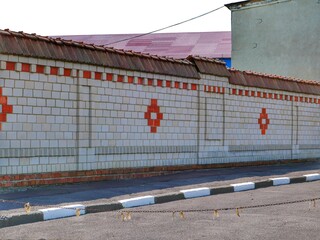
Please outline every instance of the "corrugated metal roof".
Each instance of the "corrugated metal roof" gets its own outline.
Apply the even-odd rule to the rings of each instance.
[[[117,34],[95,35],[77,35],[57,36],[66,39],[100,45],[109,45],[108,46],[126,50],[131,50],[144,53],[148,53],[163,56],[171,57],[179,59],[188,57],[190,55],[199,55],[203,57],[214,58],[231,58],[231,32],[226,31],[224,32],[200,32],[178,33],[160,33],[152,34],[133,39],[127,40],[122,42],[111,44],[109,44],[121,40],[131,38],[140,34]]]
[[[226,67],[225,63],[211,58],[211,59],[203,57],[197,56],[189,56],[187,59],[195,64],[197,68],[200,73],[213,75],[225,77],[230,77],[230,73]]]
[[[176,76],[190,78],[200,78],[195,66],[186,59],[182,60],[156,56],[104,47],[91,44],[87,44],[68,40],[56,39],[49,37],[44,37],[34,34],[28,34],[21,32],[15,32],[8,30],[0,30],[0,53],[24,56],[67,61],[90,64],[123,69]]]
[[[320,82],[308,80],[304,80],[274,75],[270,75],[252,72],[246,71],[241,71],[233,69],[229,69],[231,75],[229,81],[231,84],[244,86],[261,88],[277,90],[309,94],[320,95]]]

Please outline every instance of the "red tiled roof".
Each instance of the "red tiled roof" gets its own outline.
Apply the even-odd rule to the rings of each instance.
[[[123,39],[127,39],[138,35],[140,34],[118,34],[96,35],[76,35],[58,36],[65,39],[66,39],[89,43],[100,45],[106,45],[121,49],[153,54],[161,56],[164,56],[176,58],[185,58],[191,55],[199,55],[203,57],[214,58],[231,58],[231,32],[228,31],[224,32],[201,32],[179,33],[160,33],[152,34],[117,43],[112,43]]]
[[[166,57],[162,57],[117,49],[79,42],[57,38],[45,37],[34,34],[29,34],[21,32],[16,32],[8,30],[0,30],[0,51],[1,53],[31,57],[35,57],[83,63],[123,69],[162,74],[191,78],[200,78],[198,73],[194,66],[188,60],[184,59],[180,60]]]
[[[15,32],[8,30],[0,30],[0,53],[7,54],[30,57],[50,59],[74,62],[132,70],[191,78],[200,79],[199,72],[202,73],[228,77],[230,84],[269,89],[293,92],[309,94],[320,95],[320,82],[259,73],[247,71],[241,71],[233,69],[227,69],[224,63],[210,58],[195,56],[190,56],[186,59],[181,60],[165,57],[144,54],[116,49],[73,41],[40,36],[35,34],[28,34],[21,32]]]
[[[219,76],[226,77],[230,77],[230,73],[226,67],[226,65],[225,63],[215,59],[202,57],[200,56],[189,56],[187,59],[195,64],[199,72],[201,73]]]
[[[253,87],[269,89],[292,92],[309,94],[320,95],[320,82],[316,81],[308,80],[304,80],[288,77],[260,73],[248,71],[241,71],[233,69],[229,69],[231,75],[228,81],[232,84],[245,86],[249,87]]]

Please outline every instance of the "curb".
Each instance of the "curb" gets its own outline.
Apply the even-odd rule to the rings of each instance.
[[[112,202],[104,204],[94,204],[85,206],[81,204],[73,205],[68,205],[60,207],[43,209],[29,214],[19,214],[6,217],[0,216],[0,228],[8,227],[12,226],[56,219],[82,215],[87,214],[120,210],[125,208],[129,208],[149,205],[166,203],[176,201],[193,198],[204,197],[206,196],[245,191],[269,187],[315,181],[320,180],[320,173],[315,173],[291,178],[287,177],[271,178],[270,179],[256,182],[248,182],[233,184],[226,186],[210,188],[206,187],[182,190],[175,192],[152,196],[151,195],[132,198],[120,200],[116,202]]]

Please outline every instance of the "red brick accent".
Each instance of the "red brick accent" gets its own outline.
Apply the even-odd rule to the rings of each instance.
[[[262,108],[259,119],[258,118],[258,123],[260,127],[261,133],[263,135],[267,134],[266,133],[267,128],[268,130],[268,126],[270,123],[270,118],[269,120],[268,115],[266,111],[266,108]]]
[[[198,88],[197,89],[197,84],[191,84],[191,90],[197,90]]]
[[[183,83],[183,89],[187,89],[188,87],[188,83]]]
[[[64,76],[68,77],[71,76],[71,69],[65,68],[64,69]]]
[[[163,113],[160,112],[160,107],[158,106],[157,99],[151,99],[151,103],[148,107],[147,105],[147,111],[146,111],[144,116],[147,121],[148,126],[150,126],[150,132],[153,133],[157,133],[157,127],[160,127],[160,121],[163,120]],[[153,115],[155,114],[156,118],[152,118],[152,114]]]
[[[140,77],[138,79],[138,83],[139,85],[143,85],[144,83],[144,78]]]
[[[58,67],[50,67],[50,74],[53,75],[58,75]]]
[[[3,105],[2,108],[2,113],[12,113],[13,111],[13,106],[11,105]]]
[[[45,73],[44,72],[45,67],[42,65],[36,65],[36,72],[41,74]]]
[[[180,87],[180,82],[175,82],[174,84],[175,88],[179,89]]]
[[[132,76],[128,76],[128,83],[134,83],[134,77]]]
[[[238,91],[238,95],[242,96],[243,94],[243,90],[239,89]]]
[[[16,63],[14,62],[6,62],[6,70],[10,70],[14,71],[15,69]]]
[[[113,79],[113,74],[109,73],[107,73],[106,78],[107,81],[112,81]]]
[[[94,75],[95,80],[102,80],[102,73],[100,72],[95,72],[95,77]]]
[[[91,77],[91,71],[83,71],[83,78],[85,78],[90,79]]]
[[[159,80],[158,78],[157,82],[157,86],[160,87],[164,86],[163,85],[163,80]]]
[[[261,98],[261,92],[258,91],[257,93],[257,97]]]
[[[148,86],[152,86],[153,84],[153,79],[148,79]]]
[[[171,88],[171,81],[167,80],[166,82],[166,86],[167,88]]]
[[[23,72],[30,72],[30,68],[31,68],[30,64],[24,63],[22,63],[21,67],[22,65],[21,70]]]
[[[0,132],[2,129],[2,122],[6,122],[7,120],[7,114],[13,113],[13,107],[12,105],[8,105],[7,96],[3,96],[2,94],[3,92],[1,86],[0,88],[0,103],[2,111],[1,109],[0,114]]]
[[[236,95],[237,94],[237,90],[236,89],[232,89],[232,95]]]
[[[5,96],[1,96],[2,94],[1,92],[0,97],[0,104],[4,105],[7,104],[7,97]],[[0,87],[1,91],[2,93],[2,90]]]
[[[124,76],[122,75],[118,75],[117,80],[117,82],[123,82],[124,80]]]

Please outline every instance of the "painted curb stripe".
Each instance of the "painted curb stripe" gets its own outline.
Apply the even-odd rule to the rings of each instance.
[[[38,211],[28,214],[22,214],[10,216],[4,219],[1,219],[0,222],[0,228],[10,227],[11,226],[15,226],[23,224],[27,224],[32,223],[39,222],[43,221],[43,213]]]
[[[290,184],[290,178],[288,177],[282,177],[280,178],[271,178],[270,180],[274,181],[273,182],[273,186],[276,186],[281,185]]]
[[[314,174],[310,174],[304,175],[302,176],[306,177],[306,181],[313,181],[320,180],[320,174],[316,173]]]
[[[120,210],[124,208],[123,207],[121,203],[115,202],[117,203],[110,203],[95,205],[90,205],[86,206],[85,210],[86,214],[102,212],[107,212],[116,210]]]
[[[255,189],[255,185],[254,182],[244,182],[246,183],[232,184],[230,185],[233,186],[234,190],[234,192],[244,191],[249,190]]]
[[[262,188],[270,187],[273,186],[273,181],[269,180],[267,180],[263,181],[255,182],[255,189]]]
[[[290,179],[290,184],[299,183],[307,182],[306,181],[306,177],[293,177],[291,178]]]
[[[140,206],[149,205],[155,204],[155,197],[153,196],[145,196],[141,197],[133,198],[117,201],[120,203],[121,203],[124,208],[128,208]]]
[[[210,195],[215,195],[229,193],[233,193],[234,191],[234,187],[230,186],[228,186],[224,187],[212,188],[210,191]]]
[[[175,201],[182,200],[186,199],[185,198],[183,193],[169,193],[165,194],[157,195],[155,197],[155,204],[165,203]]]
[[[84,215],[85,213],[85,206],[80,204],[76,204],[78,205],[70,205],[64,206],[60,208],[56,208],[40,209],[39,211],[43,213],[43,221],[55,219],[68,217],[72,216],[76,216],[76,209],[80,209],[80,215]]]
[[[183,190],[179,191],[184,194],[184,196],[186,199],[191,198],[201,197],[205,196],[209,196],[210,194],[210,189],[208,188],[194,188],[196,189]]]
[[[0,221],[0,228],[24,224],[37,222],[54,219],[75,216],[76,214],[76,209],[80,209],[80,214],[82,215],[88,213],[101,212],[117,210],[124,208],[148,205],[158,203],[163,203],[175,201],[193,197],[198,197],[243,191],[285,184],[292,184],[296,183],[320,180],[320,173],[315,173],[313,174],[307,174],[300,177],[296,177],[290,178],[288,177],[274,178],[267,180],[254,183],[255,182],[249,182],[236,184],[232,184],[229,186],[225,186],[214,188],[200,188],[185,190],[181,190],[180,192],[163,194],[156,196],[147,196],[121,200],[117,202],[104,204],[85,206],[80,204],[63,206],[59,208],[54,208],[42,209],[31,214],[22,214],[9,217]]]

